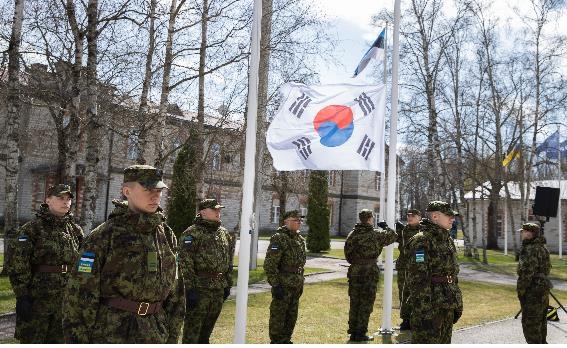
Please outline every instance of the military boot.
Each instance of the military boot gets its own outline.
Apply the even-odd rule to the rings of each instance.
[[[361,334],[355,333],[350,335],[350,341],[357,342],[371,341],[375,338],[372,336],[368,336],[364,334]]]
[[[400,324],[399,329],[403,331],[404,330],[411,330],[410,321],[406,319],[403,319],[402,323]]]

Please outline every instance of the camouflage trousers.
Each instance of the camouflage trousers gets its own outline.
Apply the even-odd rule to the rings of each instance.
[[[528,289],[525,295],[520,301],[522,312],[522,327],[524,336],[528,344],[546,344],[547,328],[547,308],[549,304],[549,291],[544,289]]]
[[[397,272],[397,281],[399,297],[400,305],[400,318],[403,320],[409,320],[411,315],[411,306],[408,301],[409,295],[409,288],[406,282],[407,269],[398,269]]]
[[[43,343],[47,344],[64,343],[62,324],[62,308],[61,297],[58,298],[46,297],[40,300],[38,299],[33,299],[32,314],[32,319],[28,321],[24,321],[20,318],[16,318],[16,328],[14,337],[18,339],[21,344],[38,344]]]
[[[294,330],[298,315],[299,300],[303,292],[303,287],[284,287],[284,294],[283,299],[277,299],[273,297],[270,306],[269,333],[270,340],[272,344],[280,344],[291,343],[291,338]]]
[[[451,342],[453,324],[454,312],[453,310],[441,309],[430,309],[422,311],[416,308],[412,313],[410,320],[411,330],[411,344],[417,344],[421,343],[430,344],[450,344]]]
[[[377,289],[378,279],[372,279],[366,277],[362,279],[353,277],[348,280],[349,284],[348,293],[350,301],[348,329],[347,334],[367,334],[369,318],[373,310]]]
[[[198,288],[199,294],[199,300],[196,307],[191,309],[187,308],[185,316],[182,343],[185,344],[208,344],[211,335],[217,320],[221,312],[223,303],[223,296],[224,292],[222,288],[218,289]]]

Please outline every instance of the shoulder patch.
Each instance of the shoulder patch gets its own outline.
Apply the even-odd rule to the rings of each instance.
[[[185,247],[190,247],[192,244],[194,240],[194,237],[190,235],[184,236],[183,243]]]
[[[19,236],[18,237],[18,242],[24,242],[28,241],[28,236],[26,235],[21,235]]]
[[[272,243],[270,249],[270,250],[274,250],[275,251],[279,250],[279,244],[277,243]]]
[[[415,251],[415,262],[418,263],[424,263],[425,261],[425,253],[424,249],[419,249]]]
[[[95,259],[95,253],[86,251],[88,252],[82,252],[80,259],[79,260],[77,271],[81,273],[92,273],[94,263]]]

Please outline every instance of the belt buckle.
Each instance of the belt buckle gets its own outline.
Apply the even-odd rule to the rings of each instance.
[[[68,269],[67,270],[67,266],[68,265],[65,264],[61,265],[61,273],[67,273]]]
[[[447,275],[447,282],[448,284],[452,284],[453,282],[453,277],[451,275]]]
[[[150,303],[146,302],[141,302],[139,305],[137,312],[137,314],[141,316],[145,316],[148,312],[150,305]]]

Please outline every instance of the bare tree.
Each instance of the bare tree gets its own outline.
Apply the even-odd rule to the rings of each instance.
[[[20,153],[19,148],[19,121],[21,116],[20,75],[20,48],[22,32],[22,25],[24,18],[24,0],[15,0],[14,5],[14,14],[12,24],[12,29],[8,51],[8,75],[7,118],[6,127],[7,139],[6,146],[7,152],[5,170],[6,174],[5,181],[5,216],[4,229],[7,235],[19,227],[18,210],[18,186]],[[5,256],[7,251],[7,243],[4,243],[4,250]]]

